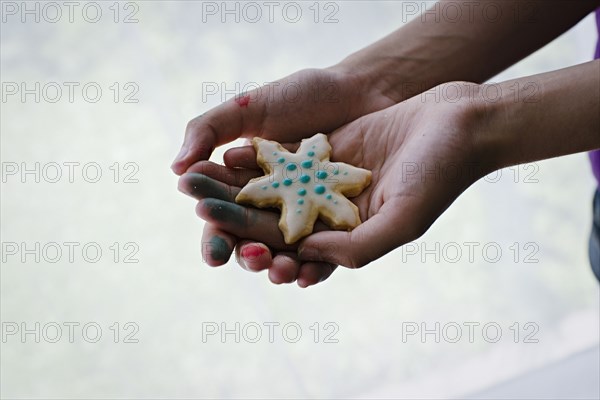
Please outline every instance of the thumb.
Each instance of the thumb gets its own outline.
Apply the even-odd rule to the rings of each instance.
[[[215,148],[239,138],[242,133],[251,134],[257,131],[257,126],[263,107],[249,93],[242,96],[238,96],[191,120],[187,125],[183,144],[171,167],[177,175],[181,175],[193,164],[198,161],[208,160]]]
[[[329,230],[315,233],[309,236],[301,242],[298,252],[300,260],[326,262],[341,265],[350,268],[360,268],[402,245],[412,240],[414,230],[401,228],[407,222],[392,204],[388,202],[373,216],[350,232]]]

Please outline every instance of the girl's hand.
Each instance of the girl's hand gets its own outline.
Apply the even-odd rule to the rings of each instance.
[[[263,173],[256,168],[254,148],[248,146],[229,150],[225,155],[225,163],[229,168],[205,163],[193,168],[180,179],[180,190],[200,200],[197,209],[197,214],[208,222],[203,243],[211,243],[215,229],[228,234],[223,241],[227,245],[215,252],[224,257],[213,265],[224,263],[236,242],[238,262],[249,270],[269,269],[269,278],[276,283],[297,281],[304,288],[328,277],[338,264],[351,268],[359,268],[403,244],[418,238],[451,203],[465,189],[489,170],[481,161],[473,134],[481,122],[482,114],[471,98],[448,102],[430,94],[416,97],[391,107],[365,116],[331,133],[328,138],[333,148],[331,160],[344,162],[372,171],[372,184],[352,201],[358,206],[363,223],[350,232],[328,230],[323,224],[317,224],[314,233],[295,245],[286,245],[277,225],[279,213],[234,204],[235,195],[248,180]],[[472,93],[478,89],[477,85],[465,83],[453,83],[454,87],[445,84],[433,90],[451,97],[458,87],[462,93]],[[205,255],[210,260],[215,251],[214,246],[208,246]],[[296,150],[298,142],[286,145],[291,150]],[[239,243],[228,238],[239,238]]]

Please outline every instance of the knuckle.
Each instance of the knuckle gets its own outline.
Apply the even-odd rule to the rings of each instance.
[[[206,176],[213,177],[218,171],[218,165],[215,164],[207,160],[202,160],[198,162],[197,167],[199,173],[204,175]]]
[[[413,223],[415,224],[410,224],[411,228],[407,231],[405,236],[401,242],[407,243],[410,242],[414,241],[418,239],[425,234],[428,229],[430,225],[421,223]]]
[[[190,146],[195,152],[195,153],[201,155],[199,156],[204,157],[208,158],[214,149],[214,148],[211,144],[207,143],[204,141],[201,141],[194,143]]]
[[[343,253],[347,261],[347,265],[343,264],[344,265],[351,269],[358,269],[363,267],[369,263],[373,259],[367,251],[364,251],[365,247],[364,244],[368,243],[368,238],[364,237],[357,231],[353,232],[350,232],[348,236],[348,242],[347,251]]]
[[[347,261],[345,266],[350,269],[358,269],[363,267],[368,264],[369,261],[363,256],[359,256],[355,254],[350,254],[346,256],[345,257]]]
[[[186,127],[186,131],[192,131],[198,129],[202,125],[205,120],[204,114],[202,114],[192,119],[187,123]]]
[[[243,207],[242,216],[243,226],[246,227],[250,227],[252,226],[251,221],[251,212],[250,208],[246,207]]]
[[[198,129],[199,123],[198,124],[196,117],[188,122],[185,129],[186,133],[186,134],[190,135],[190,134]]]

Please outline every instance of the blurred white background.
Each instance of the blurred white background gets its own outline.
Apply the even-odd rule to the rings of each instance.
[[[249,274],[232,261],[219,269],[210,269],[200,258],[202,223],[194,214],[195,202],[176,191],[177,178],[168,168],[180,146],[186,121],[238,93],[245,84],[269,82],[305,67],[326,67],[400,26],[407,18],[402,1],[297,2],[303,14],[295,24],[285,20],[280,2],[270,23],[267,8],[259,1],[264,16],[256,23],[227,14],[221,22],[222,2],[213,2],[217,15],[203,14],[208,4],[192,1],[76,2],[71,23],[67,7],[60,1],[61,18],[42,2],[2,2],[1,47],[1,155],[3,174],[1,197],[2,266],[1,271],[1,397],[6,398],[374,398],[462,398],[599,345],[599,288],[586,258],[594,183],[586,155],[581,154],[510,169],[470,187],[417,243],[396,251],[358,271],[339,269],[328,281],[303,291],[295,285],[272,286],[265,273]],[[555,69],[590,60],[597,36],[590,16],[565,35],[494,79],[498,81]],[[410,326],[434,330],[438,322],[441,336],[438,344],[433,334],[402,336]],[[40,83],[39,103],[31,93],[22,101],[21,88],[33,88]],[[565,387],[572,398],[582,384],[577,378]],[[206,93],[206,83],[213,83],[229,92]],[[34,168],[40,162],[40,179],[21,170]],[[221,338],[222,327],[235,332],[239,322],[239,344],[233,332]],[[440,261],[423,250],[439,246]],[[65,163],[77,163],[71,183]],[[40,245],[39,262],[24,249],[33,249]],[[267,324],[278,323],[271,344]],[[462,336],[453,344],[455,325],[462,327]],[[472,259],[467,255],[469,242],[477,242]],[[72,261],[65,242],[75,242]],[[598,393],[597,381],[583,394]],[[75,82],[72,102],[66,82]],[[471,344],[468,323],[476,323]],[[501,327],[501,336],[494,344],[495,327]],[[40,11],[36,14],[23,14],[22,7]],[[55,184],[56,164],[63,175]],[[253,343],[258,325],[263,336]],[[219,161],[224,149],[219,149],[212,159]],[[456,245],[463,253],[454,263]],[[323,23],[327,14],[338,22]],[[63,95],[55,102],[57,84]],[[103,93],[92,103],[98,86]],[[97,169],[103,175],[92,184]],[[58,258],[54,242],[63,250]],[[302,334],[292,343],[299,326]],[[56,325],[63,335],[56,339]]]

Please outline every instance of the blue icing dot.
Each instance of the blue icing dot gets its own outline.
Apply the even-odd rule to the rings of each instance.
[[[317,171],[316,176],[319,179],[325,179],[327,177],[327,173],[325,171],[319,170],[321,171]]]
[[[277,160],[280,164],[285,162],[285,159],[282,157]]]
[[[292,184],[292,180],[288,178],[287,178],[283,180],[283,185],[288,186],[290,186]]]
[[[317,147],[314,145],[313,144],[312,149],[315,149]]]
[[[312,160],[304,160],[306,161],[302,161],[301,166],[304,168],[308,168],[306,169],[312,168],[313,163]]]
[[[339,173],[339,169],[337,169],[334,171],[334,175],[338,175]]]
[[[300,189],[299,189],[297,193],[298,193],[298,195],[302,196],[306,195],[307,191],[306,193],[306,189],[302,188]]]
[[[301,212],[300,208],[299,210],[298,208],[296,211],[297,214],[300,214]]]
[[[266,190],[267,188],[267,186],[262,186],[262,190]]]
[[[306,154],[308,154],[308,156],[312,157],[316,154],[312,151],[310,151]]]
[[[325,186],[321,185],[316,185],[314,189],[315,193],[318,194],[322,194],[324,193],[326,189]]]
[[[274,152],[271,154],[276,155],[277,155],[277,152]]]
[[[333,197],[331,196],[333,195],[329,194],[325,197],[329,200]]]
[[[298,198],[297,203],[300,205],[304,204],[304,200],[303,199],[299,199]]]
[[[273,188],[278,188],[279,186],[279,182],[273,182],[272,185]]]
[[[296,170],[297,167],[295,163],[289,163],[288,165],[287,163],[286,169],[290,171],[292,171]]]
[[[310,180],[310,176],[306,175],[301,175],[299,179],[300,181],[300,182],[304,183],[308,183]]]

